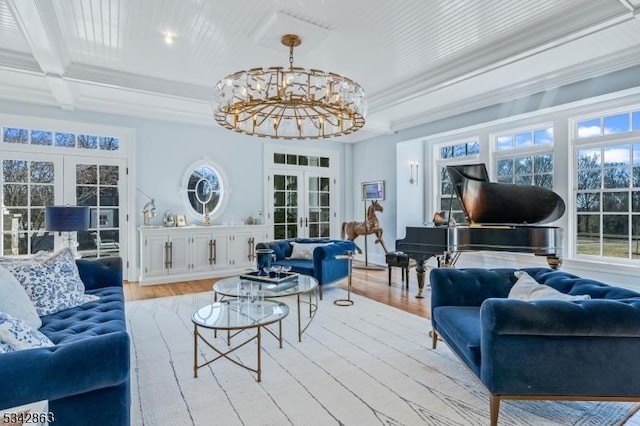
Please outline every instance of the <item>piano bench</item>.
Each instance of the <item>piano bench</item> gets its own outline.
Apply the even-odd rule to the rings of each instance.
[[[408,255],[400,251],[394,251],[392,252],[387,252],[385,256],[386,262],[388,266],[388,285],[391,286],[391,279],[392,267],[400,267],[401,269],[402,282],[405,283],[405,288],[409,288],[409,277],[410,259]]]

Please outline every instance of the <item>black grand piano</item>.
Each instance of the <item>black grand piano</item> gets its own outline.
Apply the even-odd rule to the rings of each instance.
[[[550,267],[555,268],[559,267],[562,244],[562,228],[542,225],[559,219],[564,214],[565,204],[561,197],[551,190],[533,186],[490,182],[484,163],[472,165],[448,166],[446,169],[467,221],[467,225],[452,225],[445,219],[440,225],[416,227],[406,227],[405,239],[396,240],[396,250],[403,252],[416,261],[416,267],[419,291],[416,297],[421,298],[424,286],[425,262],[430,258],[435,256],[439,266],[453,266],[461,252],[478,251],[500,251],[528,253],[547,257],[547,261]]]

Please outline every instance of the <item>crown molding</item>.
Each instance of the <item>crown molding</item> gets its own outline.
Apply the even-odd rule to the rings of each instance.
[[[0,69],[11,71],[17,71],[36,74],[44,74],[38,63],[32,55],[26,53],[8,50],[4,49],[0,49]]]
[[[586,27],[572,28],[568,26],[566,22],[578,21],[575,17],[563,17],[548,20],[542,28],[538,27],[524,31],[514,37],[491,46],[490,55],[485,48],[469,53],[447,63],[447,65],[436,68],[429,75],[407,80],[390,88],[369,97],[369,112],[376,113],[390,106],[394,106],[475,77],[562,45],[591,35],[601,31],[629,21],[633,19],[631,13],[612,13],[608,16],[602,16],[602,10],[596,6],[603,6],[594,2],[586,4],[584,10],[580,10],[580,22],[585,22],[584,16],[591,17],[595,23]],[[543,33],[559,27],[568,29],[554,39],[531,47],[530,41],[535,33]]]
[[[435,108],[424,110],[400,120],[394,120],[391,124],[391,130],[397,131],[420,125],[497,104],[511,101],[538,93],[552,90],[559,87],[629,68],[640,64],[640,46],[635,48],[617,52],[613,54],[590,60],[588,68],[581,64],[576,64],[566,68],[539,75],[528,80],[507,86],[501,87],[499,91],[491,90],[479,95],[445,105],[439,105]],[[429,94],[424,94],[425,105],[429,105],[428,98]]]
[[[200,101],[212,102],[214,97],[214,91],[212,87],[179,82],[109,69],[79,64],[70,64],[64,77],[70,81],[82,83],[109,87],[130,89],[134,91],[155,93]]]

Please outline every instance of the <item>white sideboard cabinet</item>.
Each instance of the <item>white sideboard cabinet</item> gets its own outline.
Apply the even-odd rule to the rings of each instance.
[[[139,284],[144,285],[157,284],[232,275],[255,266],[255,246],[258,242],[270,240],[270,225],[261,225],[213,226],[163,227],[139,227],[140,257],[140,265]]]

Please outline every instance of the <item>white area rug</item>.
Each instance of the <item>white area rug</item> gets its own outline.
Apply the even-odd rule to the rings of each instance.
[[[198,371],[199,378],[193,378],[193,325],[190,318],[196,308],[212,302],[212,294],[207,293],[131,302],[126,305],[128,325],[132,340],[132,425],[305,425],[489,425],[489,395],[456,357],[441,342],[435,351],[430,349],[430,321],[353,294],[355,304],[350,307],[335,307],[332,300],[346,297],[346,292],[336,287],[328,287],[320,304],[318,314],[299,343],[297,339],[296,311],[293,298],[281,299],[290,305],[291,311],[284,323],[285,342],[281,350],[272,335],[263,333],[263,361],[262,382],[256,382],[255,375],[222,359]],[[499,425],[621,425],[639,404],[606,402],[534,402],[506,401],[501,404]],[[235,356],[255,366],[255,341],[237,351]],[[204,345],[199,345],[199,363],[212,358],[214,353]],[[222,348],[225,343],[221,332],[216,343]]]

